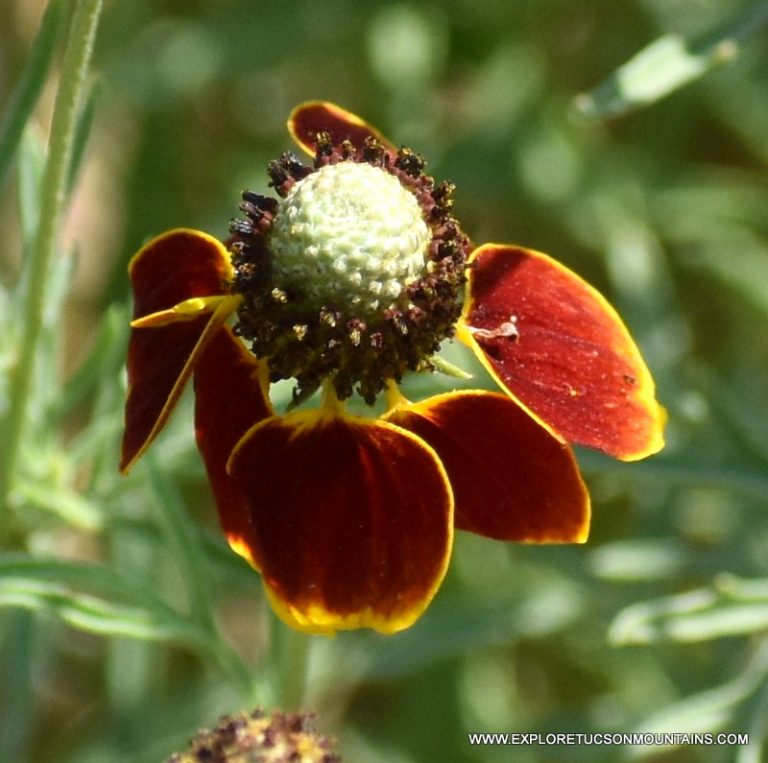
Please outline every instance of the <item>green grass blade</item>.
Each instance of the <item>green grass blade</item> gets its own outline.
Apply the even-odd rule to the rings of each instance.
[[[31,558],[19,556],[10,556],[0,562],[0,606],[52,613],[72,627],[104,636],[119,635],[141,639],[174,642],[206,653],[210,648],[206,633],[142,587],[100,565]]]
[[[725,576],[716,580],[712,587],[698,589],[655,600],[630,605],[617,615],[609,632],[609,639],[616,644],[648,644],[661,641],[690,643],[740,635],[762,633],[768,629],[768,586],[765,580],[741,580],[732,576]]]
[[[40,28],[32,47],[25,69],[10,98],[0,124],[0,192],[2,191],[13,163],[13,158],[17,150],[24,128],[44,86],[56,49],[58,40],[66,19],[66,4],[61,0],[51,0],[43,16]]]
[[[12,692],[4,692],[0,699],[0,760],[6,761],[19,760],[26,760],[26,749],[34,719],[35,692],[33,686],[33,667],[36,636],[34,618],[27,612],[20,611],[7,613],[0,626],[0,680],[5,687],[14,687]]]

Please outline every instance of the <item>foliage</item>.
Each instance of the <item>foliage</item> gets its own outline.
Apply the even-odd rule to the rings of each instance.
[[[125,388],[122,372],[128,313],[126,260],[147,237],[180,224],[224,235],[242,188],[266,191],[265,164],[286,148],[283,122],[293,104],[312,97],[337,101],[428,156],[432,173],[457,183],[456,213],[477,241],[510,241],[550,252],[598,285],[620,309],[645,351],[670,415],[667,450],[651,460],[628,465],[580,452],[595,503],[593,538],[585,547],[510,547],[461,535],[446,585],[425,617],[407,633],[388,638],[360,632],[313,640],[303,707],[318,711],[323,732],[338,736],[345,761],[509,761],[509,748],[468,745],[467,732],[626,732],[638,729],[749,732],[749,747],[514,747],[516,761],[614,760],[621,756],[673,761],[758,761],[768,757],[768,387],[763,383],[768,356],[768,93],[764,45],[766,2],[699,0],[404,2],[152,2],[108,3],[103,12],[90,71],[85,10],[99,3],[52,0],[47,8],[18,0],[0,32],[0,410],[4,472],[0,539],[0,761],[160,761],[219,715],[262,704],[293,711],[303,693],[303,647],[267,614],[257,576],[224,548],[186,415],[177,415],[150,457],[125,478],[115,470]],[[70,112],[51,102],[70,86]],[[452,345],[447,358],[467,368],[471,362]],[[436,377],[413,382],[432,387],[457,382]]]

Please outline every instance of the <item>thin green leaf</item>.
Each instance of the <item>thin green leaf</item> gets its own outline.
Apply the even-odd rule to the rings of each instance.
[[[690,554],[683,544],[675,540],[657,538],[616,541],[604,544],[594,549],[589,556],[590,566],[595,575],[608,580],[624,581],[658,580],[675,577],[689,561]]]
[[[144,459],[144,467],[148,476],[149,485],[155,497],[155,502],[161,510],[167,537],[188,587],[192,614],[197,623],[211,633],[215,633],[216,629],[212,613],[212,599],[205,567],[206,561],[200,534],[189,519],[188,513],[175,487],[158,464],[153,453],[148,453]]]
[[[103,516],[98,507],[81,494],[71,491],[60,485],[47,485],[20,480],[17,486],[17,492],[27,503],[53,513],[65,521],[69,525],[89,531],[95,531],[103,527]]]
[[[178,643],[197,649],[208,648],[206,634],[143,588],[117,575],[108,568],[98,565],[14,557],[0,561],[0,606],[18,607],[34,611],[51,612],[72,627],[102,635],[121,635],[129,637]]]
[[[136,605],[118,604],[83,593],[67,591],[55,583],[45,583],[20,579],[0,580],[0,606],[17,607],[34,611],[52,612],[65,623],[77,629],[100,635],[123,636],[148,640],[167,641],[196,646],[201,634],[196,628],[178,617],[171,617],[150,607]]]
[[[51,0],[42,18],[41,25],[34,42],[24,71],[9,100],[0,125],[0,192],[4,188],[24,128],[44,86],[57,46],[58,39],[66,21],[66,3],[62,0]]]
[[[12,607],[53,614],[72,627],[104,636],[120,636],[176,644],[192,650],[216,664],[244,696],[250,696],[254,687],[246,667],[219,634],[179,613],[155,595],[144,580],[128,578],[103,565],[35,558],[21,554],[0,555],[0,607]]]
[[[768,3],[762,2],[749,8],[745,14],[710,36],[708,40],[695,43],[687,41],[677,34],[667,34],[658,38],[617,69],[611,77],[590,93],[580,95],[575,102],[577,107],[584,115],[594,118],[613,116],[651,104],[699,78],[714,68],[738,56],[742,40],[768,21]]]
[[[768,590],[759,595],[755,585],[745,588],[738,579],[729,576],[711,588],[702,588],[679,595],[632,605],[626,608],[616,617],[609,630],[609,639],[615,644],[647,644],[665,641],[689,643],[768,631]],[[749,595],[745,596],[742,592],[749,590]]]
[[[40,189],[45,163],[45,149],[44,140],[36,125],[32,124],[25,130],[20,144],[17,171],[18,203],[23,245],[27,247],[33,240],[39,221],[39,211]],[[22,279],[27,271],[22,269]]]
[[[35,698],[33,667],[33,657],[37,640],[32,616],[27,612],[15,612],[4,618],[2,624],[4,626],[0,632],[0,682],[3,687],[12,687],[12,691],[4,691],[0,696],[0,760],[7,761],[27,760],[26,743],[35,719]]]
[[[750,744],[739,749],[736,758],[736,763],[762,763],[764,759],[761,751],[765,751],[768,740],[768,685],[764,685],[755,702],[751,716],[751,722],[748,729]]]
[[[678,35],[666,35],[657,39],[623,65],[605,82],[589,94],[582,94],[577,100],[577,106],[581,112],[593,119],[616,115],[629,110],[651,104],[700,77],[711,69],[735,57],[739,49],[733,40],[727,39],[702,50],[696,50]]]
[[[82,111],[78,117],[73,144],[72,156],[67,184],[68,193],[71,193],[77,181],[94,120],[96,102],[98,94],[98,88],[91,82],[89,88],[84,97],[84,103]]]
[[[26,303],[30,281],[29,266],[29,253],[39,222],[39,208],[40,190],[45,162],[45,148],[44,141],[35,124],[31,124],[24,132],[19,147],[17,169],[17,201],[22,243],[22,265],[17,282],[10,298],[11,306],[9,315],[17,316],[22,314]],[[10,322],[9,328],[10,332],[9,340],[14,347],[20,339],[22,324],[19,320]]]
[[[61,359],[64,343],[64,337],[62,329],[65,304],[76,272],[77,262],[77,255],[74,250],[60,251],[59,257],[54,258],[51,263],[45,308],[43,312],[43,321],[39,352],[34,362],[36,374],[34,383],[36,392],[35,398],[39,419],[47,424],[48,411],[55,405],[60,393]]]
[[[23,312],[23,339],[19,342],[15,368],[11,381],[8,410],[4,423],[4,446],[0,467],[0,535],[6,532],[7,516],[10,512],[21,451],[29,416],[34,385],[35,362],[44,333],[49,299],[49,283],[57,240],[63,215],[72,150],[85,83],[89,69],[103,0],[79,0],[75,8],[61,69],[61,75],[52,117],[48,153],[40,199],[40,219],[33,246],[28,249],[29,285]]]
[[[692,695],[664,707],[647,719],[634,731],[642,733],[671,733],[683,731],[689,733],[705,733],[723,729],[731,726],[737,707],[744,702],[761,687],[768,671],[768,641],[764,641],[754,655],[743,671],[731,681],[715,688]],[[659,748],[655,746],[639,746],[629,748],[627,758],[641,758],[659,752]]]

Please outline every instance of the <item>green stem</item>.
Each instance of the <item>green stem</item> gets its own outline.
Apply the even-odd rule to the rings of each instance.
[[[57,41],[65,20],[66,9],[63,0],[51,0],[44,14],[36,37],[30,52],[21,77],[6,104],[4,117],[0,122],[0,191],[3,190],[13,164],[13,160],[26,123],[36,104],[42,90],[57,47]]]
[[[10,405],[3,433],[4,445],[4,458],[0,468],[0,537],[2,537],[14,485],[32,387],[34,366],[42,333],[52,259],[66,203],[67,183],[80,112],[103,0],[78,0],[74,14],[62,65],[60,82],[51,122],[48,155],[40,192],[40,220],[36,238],[31,248],[28,265],[29,285],[23,318],[23,329],[17,361],[10,380]]]
[[[243,696],[250,701],[255,695],[258,689],[247,667],[221,636],[216,624],[205,553],[194,526],[190,521],[183,504],[172,484],[159,465],[153,453],[147,453],[144,458],[144,464],[150,485],[161,510],[169,546],[181,574],[188,587],[190,611],[191,618],[204,634],[209,655]]]
[[[161,511],[165,527],[166,537],[188,589],[191,616],[198,625],[210,634],[217,633],[214,618],[207,571],[204,566],[204,554],[194,528],[177,493],[167,477],[159,466],[153,453],[148,453],[145,458],[144,463],[152,490],[157,498],[158,507]]]
[[[311,645],[316,636],[296,631],[281,621],[272,613],[270,618],[271,626],[271,686],[273,694],[272,700],[277,707],[286,712],[300,711],[308,688],[308,675]]]

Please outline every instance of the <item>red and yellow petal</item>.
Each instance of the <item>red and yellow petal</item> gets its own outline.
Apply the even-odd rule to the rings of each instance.
[[[190,229],[174,229],[158,236],[142,247],[129,263],[129,271],[134,297],[134,318],[140,318],[158,312],[167,310],[178,304],[195,297],[207,297],[224,294],[222,284],[233,279],[233,271],[228,252],[218,240],[208,234]]]
[[[194,371],[196,441],[205,465],[217,508],[221,527],[231,547],[259,570],[260,564],[255,555],[257,547],[247,502],[239,487],[226,471],[226,465],[236,444],[253,425],[273,415],[273,411],[266,392],[265,369],[232,333],[228,327],[222,327],[213,337],[201,354]]]
[[[366,138],[373,137],[388,146],[392,146],[378,131],[358,116],[332,103],[320,101],[311,101],[299,105],[290,114],[287,125],[291,136],[304,151],[313,156],[316,151],[316,137],[319,132],[329,133],[334,144],[338,144],[344,140],[350,140],[354,146],[360,147],[364,145]]]
[[[259,560],[267,592],[278,615],[295,628],[309,632],[330,633],[340,629],[369,627],[388,634],[409,627],[425,610],[445,575],[452,543],[453,509],[451,489],[444,470],[433,450],[416,436],[391,424],[334,413],[321,409],[270,418],[251,429],[236,447],[228,468],[249,504],[257,546],[252,555]]]
[[[399,406],[386,414],[387,420],[414,433],[432,446],[446,469],[454,493],[455,527],[499,540],[536,543],[585,542],[589,533],[590,510],[589,496],[570,448],[558,440],[508,397],[498,393],[479,391],[463,391],[438,395],[418,403]]]
[[[215,238],[191,230],[179,229],[162,235],[151,241],[130,261],[129,270],[134,297],[134,327],[131,332],[127,358],[128,390],[120,467],[126,473],[162,428],[176,403],[197,359],[208,341],[238,305],[240,297],[223,294],[223,283],[231,278],[231,267],[226,250]],[[184,302],[189,309],[184,307],[174,319],[174,306]],[[199,297],[196,315],[193,301]]]
[[[468,344],[499,384],[554,434],[570,442],[591,447],[624,460],[635,460],[662,449],[665,413],[655,399],[654,382],[632,338],[616,312],[596,290],[564,266],[542,253],[511,246],[490,244],[477,248],[472,256],[465,305],[458,337]]]

